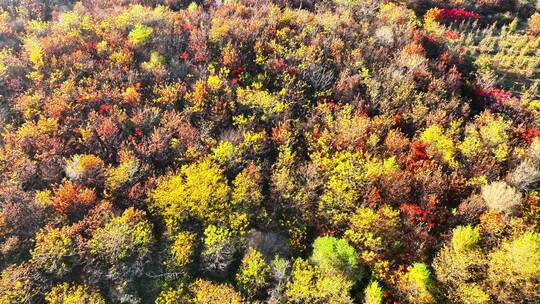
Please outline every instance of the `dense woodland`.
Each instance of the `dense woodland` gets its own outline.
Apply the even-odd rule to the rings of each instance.
[[[0,10],[0,303],[102,304],[106,303],[207,304],[265,303],[315,304],[540,303],[540,2],[535,0],[419,0],[399,1],[355,0],[197,0],[2,0]]]

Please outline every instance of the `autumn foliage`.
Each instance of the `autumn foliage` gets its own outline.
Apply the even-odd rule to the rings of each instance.
[[[471,1],[283,0],[190,1],[174,0],[74,1],[0,0],[0,303],[156,303],[160,304],[265,303],[539,303],[540,261],[540,52],[540,15],[533,1],[480,0]]]

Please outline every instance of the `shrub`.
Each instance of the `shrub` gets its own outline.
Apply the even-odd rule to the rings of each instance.
[[[165,65],[165,58],[159,53],[155,51],[154,51],[150,53],[150,55],[149,59],[141,64],[141,69],[149,73],[151,73],[157,76],[166,72]]]
[[[244,294],[248,298],[253,298],[260,294],[267,287],[268,283],[269,267],[267,266],[261,253],[252,248],[249,248],[243,258],[239,270],[236,275],[236,279],[240,292]]]
[[[145,26],[139,23],[137,23],[129,33],[128,36],[129,42],[136,46],[144,44],[149,39],[153,32],[153,28]]]
[[[52,205],[54,209],[62,213],[70,216],[76,219],[85,214],[85,212],[95,205],[97,199],[95,191],[81,186],[70,181],[64,181],[54,192],[52,199]]]
[[[480,237],[478,228],[474,228],[470,225],[465,226],[459,226],[455,228],[452,232],[453,233],[452,238],[452,248],[457,251],[461,251],[470,250],[478,248],[478,244]]]
[[[0,303],[4,304],[19,303],[24,303],[36,299],[36,290],[42,290],[43,288],[35,285],[40,281],[34,281],[35,275],[32,270],[33,268],[29,263],[24,263],[19,265],[11,265],[2,271],[0,279]]]
[[[469,226],[458,226],[452,232],[452,238],[450,244],[444,246],[437,254],[433,262],[436,278],[446,286],[447,297],[454,303],[475,303],[475,298],[481,303],[485,303],[485,298],[489,299],[485,291],[475,282],[481,282],[485,268],[486,260],[479,243],[480,238],[479,229]]]
[[[105,184],[105,188],[110,191],[116,191],[122,188],[131,182],[135,179],[140,168],[140,164],[138,160],[134,158],[128,158],[130,159],[122,160],[117,167],[110,166],[105,173],[106,177]]]
[[[502,89],[494,88],[488,88],[486,89],[477,87],[474,91],[475,95],[481,100],[487,104],[491,104],[493,106],[503,105],[512,98],[514,97],[511,92],[506,91]]]
[[[287,303],[294,304],[311,303],[316,304],[333,303],[352,304],[353,302],[350,293],[353,283],[342,275],[337,273],[322,272],[319,267],[312,265],[308,262],[298,258],[293,265],[291,279],[288,284],[285,292]]]
[[[185,292],[184,292],[183,288],[171,289],[173,288],[166,290],[161,292],[156,299],[155,304],[171,304],[184,303],[188,301],[184,295]]]
[[[153,242],[152,225],[144,218],[145,213],[130,207],[124,211],[122,215],[114,218],[103,227],[96,230],[92,238],[88,243],[89,252],[99,257],[113,265],[119,265],[123,262],[134,263],[143,259],[150,253],[151,246]]]
[[[220,141],[216,147],[212,149],[212,153],[211,157],[213,161],[214,161],[223,167],[226,168],[236,167],[241,161],[241,152],[238,146],[233,145],[230,141]]]
[[[430,8],[424,16],[424,20],[433,20],[439,22],[471,19],[475,20],[480,18],[480,15],[474,12],[470,11],[460,8],[442,8],[444,9],[436,8]]]
[[[466,126],[465,133],[465,137],[459,148],[466,157],[480,159],[478,156],[484,155],[488,155],[500,162],[506,160],[510,152],[509,139],[509,132],[511,128],[511,124],[502,117],[492,115],[488,112],[484,112],[477,118],[475,122]]]
[[[390,257],[390,254],[395,251],[395,243],[399,241],[401,234],[401,227],[399,215],[400,213],[388,206],[384,206],[378,210],[374,210],[370,208],[361,206],[357,209],[356,213],[351,216],[350,220],[350,224],[347,230],[345,231],[344,236],[353,246],[360,250],[362,257],[372,256],[375,255],[378,260]]]
[[[71,159],[67,161],[65,170],[67,177],[74,181],[82,183],[83,185],[92,186],[98,186],[102,184],[104,180],[104,162],[98,157],[94,155],[74,155]]]
[[[285,110],[286,105],[277,98],[268,92],[259,90],[249,89],[243,89],[239,87],[237,91],[238,101],[239,104],[250,108],[267,116],[273,115],[281,112]]]
[[[540,301],[540,291],[538,288],[538,283],[540,279],[540,234],[532,232],[527,232],[519,236],[514,240],[507,240],[502,243],[501,247],[490,254],[488,265],[488,281],[493,291],[494,297],[501,302],[508,303],[515,303],[527,298],[527,301],[536,302]]]
[[[231,195],[231,203],[239,210],[240,210],[246,214],[253,214],[257,218],[264,218],[264,210],[261,208],[264,197],[261,188],[263,180],[260,168],[252,163],[250,163],[236,176],[233,182],[233,189]]]
[[[192,87],[192,91],[185,93],[185,99],[189,102],[190,108],[189,106],[190,111],[197,112],[202,112],[207,108],[208,104],[207,98],[209,93],[208,88],[207,82],[199,78]]]
[[[130,86],[126,88],[122,94],[123,101],[125,104],[129,104],[134,105],[141,100],[141,95],[138,90],[138,85],[133,85],[135,86]]]
[[[480,216],[487,210],[486,204],[481,195],[477,194],[473,194],[465,200],[461,202],[458,208],[458,213],[459,217],[463,219],[463,222],[476,224],[479,220]]]
[[[455,303],[472,304],[484,304],[491,303],[490,297],[484,290],[481,286],[475,283],[461,283],[456,290],[450,292],[455,292],[455,299],[456,299]]]
[[[210,75],[207,80],[207,84],[210,90],[214,91],[218,91],[221,87],[223,83],[219,76],[214,75]]]
[[[231,231],[211,225],[209,225],[204,232],[204,246],[202,254],[202,265],[205,270],[210,273],[218,276],[225,274],[231,264],[234,260],[234,256],[237,250],[237,242],[236,238]]]
[[[173,261],[174,266],[182,268],[186,266],[191,263],[195,248],[195,235],[191,233],[187,232],[181,232],[174,236],[172,245],[170,250],[171,250]]]
[[[536,36],[540,36],[540,13],[536,12],[528,19],[528,32]]]
[[[104,226],[96,229],[92,237],[87,244],[88,251],[95,263],[96,271],[103,271],[102,275],[108,279],[109,289],[109,295],[113,300],[121,302],[130,299],[134,301],[140,301],[139,293],[136,287],[138,280],[144,275],[143,271],[148,262],[154,241],[151,223],[146,220],[144,212],[130,207],[123,212],[121,216],[115,217]]]
[[[27,38],[25,45],[28,56],[29,61],[32,63],[33,67],[37,70],[39,69],[45,65],[45,54],[38,40],[34,38],[29,38],[28,40]]]
[[[447,9],[442,9],[439,16],[440,20],[450,20],[469,19],[479,19],[480,15],[474,12],[469,11],[459,8],[449,8]]]
[[[189,289],[193,295],[188,303],[199,304],[221,304],[225,303],[232,304],[238,304],[243,303],[241,296],[235,291],[233,287],[227,284],[219,284],[208,281],[201,279],[197,279],[194,283],[190,285]]]
[[[181,221],[190,217],[197,218],[209,223],[218,223],[223,222],[227,223],[227,213],[230,209],[229,199],[230,195],[230,188],[224,175],[222,170],[208,160],[182,167],[178,174],[168,176],[159,182],[156,189],[152,194],[152,198],[153,202],[151,206],[163,216],[170,228],[176,227]]]
[[[383,290],[380,285],[377,281],[371,281],[368,285],[364,291],[364,302],[362,303],[369,304],[383,304],[384,302],[384,295]]]
[[[481,188],[481,194],[487,205],[490,209],[501,212],[510,213],[514,212],[516,208],[520,205],[522,198],[521,193],[503,181],[497,181],[490,184],[486,185]]]
[[[67,231],[49,226],[47,226],[36,233],[36,243],[35,247],[31,252],[31,263],[38,269],[60,278],[69,273],[74,265],[75,244],[68,235]]]
[[[540,166],[537,165],[536,160],[526,158],[513,170],[509,173],[508,180],[509,184],[510,184],[518,189],[524,189],[529,186],[539,181],[540,181]]]
[[[358,255],[355,249],[348,244],[346,240],[334,238],[335,237],[318,237],[313,244],[313,251],[310,260],[319,267],[322,271],[335,272],[339,273],[350,279],[353,282],[361,279],[363,274],[361,267],[358,263]]]
[[[270,267],[270,274],[272,279],[273,287],[269,293],[269,302],[273,302],[280,303],[283,301],[286,285],[289,280],[290,276],[290,262],[284,258],[276,255],[272,261]]]
[[[105,304],[105,300],[103,298],[98,292],[89,290],[87,286],[81,285],[71,285],[67,283],[63,283],[55,286],[47,293],[45,298],[48,304]]]
[[[207,160],[198,163],[184,166],[178,174],[169,176],[161,181],[158,185],[152,196],[154,202],[152,206],[164,216],[167,221],[171,222],[185,219],[190,216],[211,222],[220,222],[223,218],[219,215],[229,208],[229,203],[230,189],[221,169]]]
[[[424,130],[419,139],[428,144],[432,148],[427,150],[433,155],[439,155],[443,161],[454,167],[458,164],[454,157],[456,152],[455,146],[451,138],[443,133],[443,131],[441,127],[437,125],[433,125]]]
[[[436,303],[436,300],[434,296],[435,286],[429,270],[425,264],[421,263],[415,263],[407,269],[406,273],[400,276],[398,287],[400,291],[404,294],[405,298],[412,303]]]
[[[295,159],[296,155],[290,146],[286,145],[281,145],[279,148],[279,153],[275,163],[273,164],[271,182],[272,191],[276,197],[283,201],[289,201],[293,199],[297,190],[294,178],[294,171]]]
[[[154,86],[153,93],[157,96],[153,101],[158,104],[169,105],[173,106],[177,104],[182,96],[185,94],[186,89],[184,84],[180,82],[173,82],[175,83],[162,84]]]
[[[365,175],[358,174],[359,170],[362,170],[363,161],[360,153],[341,152],[333,155],[325,159],[321,159],[321,163],[331,168],[327,169],[329,173],[328,179],[324,185],[324,190],[322,194],[319,198],[318,212],[325,220],[329,227],[336,228],[341,228],[345,226],[350,216],[354,210],[361,195],[360,190],[364,182]]]

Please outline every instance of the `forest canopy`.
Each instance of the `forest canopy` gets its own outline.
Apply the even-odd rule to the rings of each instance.
[[[0,3],[0,304],[48,303],[53,304],[149,303],[166,304],[285,303],[289,304],[492,303],[540,303],[540,2],[535,0],[291,0],[7,0]]]

